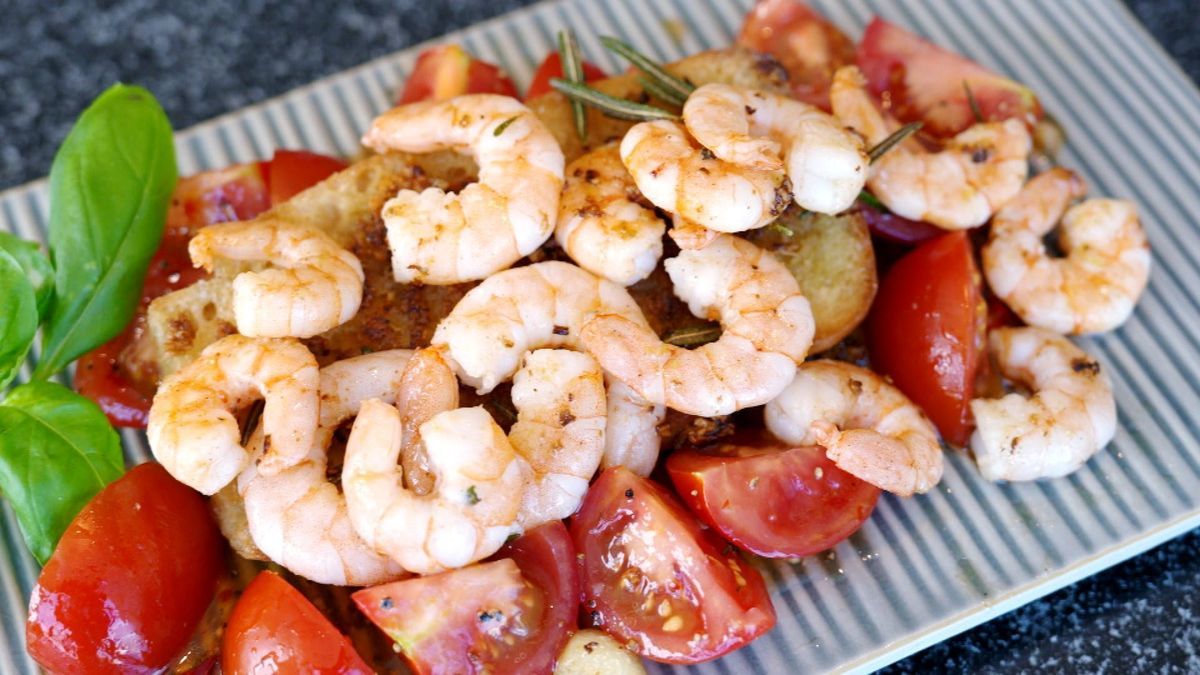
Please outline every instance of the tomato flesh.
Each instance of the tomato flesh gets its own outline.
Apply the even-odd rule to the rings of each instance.
[[[39,577],[31,597],[25,635],[30,656],[49,671],[59,673],[114,673],[158,670],[168,665],[187,644],[214,595],[218,574],[223,565],[224,543],[203,497],[176,481],[156,462],[137,466],[98,493],[73,520]]]
[[[563,523],[555,521],[532,530],[503,548],[492,561],[440,574],[390,583],[356,592],[352,597],[359,609],[397,643],[416,673],[550,673],[563,644],[577,625],[579,588],[573,544]]]
[[[968,98],[966,82],[985,122],[1015,118],[1031,123],[1044,116],[1039,101],[1030,89],[1019,83],[1001,76],[958,54],[949,51],[876,16],[865,30],[857,52],[857,63],[865,75],[872,93],[890,102],[892,113],[905,122],[925,121],[923,132],[942,137],[952,136],[975,123],[976,119]]]
[[[742,433],[718,445],[700,449],[682,449],[671,454],[665,466],[680,498],[699,518],[741,548],[764,557],[800,557],[827,550],[857,531],[872,513],[881,490],[844,472],[825,456],[824,449],[816,446],[790,447],[771,438],[764,431]]]
[[[745,16],[736,44],[755,50],[768,53],[778,59],[788,73],[793,96],[800,100],[830,111],[829,91],[834,72],[841,66],[853,63],[855,58],[855,47],[852,41],[834,25],[804,3],[797,0],[760,0]]]
[[[264,168],[267,179],[269,200],[271,205],[278,205],[288,200],[295,195],[322,181],[331,175],[346,168],[348,164],[341,159],[309,151],[277,149],[270,161]]]
[[[363,661],[347,638],[302,594],[274,572],[261,571],[242,594],[229,617],[222,642],[221,670],[224,675],[260,674],[297,675],[310,673],[369,674],[373,672]]]
[[[986,309],[982,300],[982,282],[967,233],[951,232],[925,242],[901,258],[883,278],[867,322],[867,344],[872,367],[890,377],[896,386],[925,411],[948,442],[965,446],[972,428],[969,405],[972,398],[986,330]]]
[[[774,626],[776,616],[760,574],[711,530],[705,529],[662,487],[623,468],[607,469],[593,484],[570,528],[578,552],[584,599],[584,613],[592,625],[600,627],[647,658],[670,663],[690,664],[708,661],[747,644]]]
[[[563,77],[560,52],[556,51],[549,53],[537,69],[524,99],[528,100],[546,94],[553,90],[550,84],[550,79]],[[591,82],[606,78],[606,73],[594,64],[584,61],[582,65],[585,82]]]
[[[436,46],[421,53],[397,100],[397,105],[428,100],[438,101],[469,93],[492,93],[518,97],[516,87],[505,73],[494,65],[474,58],[458,44]]]

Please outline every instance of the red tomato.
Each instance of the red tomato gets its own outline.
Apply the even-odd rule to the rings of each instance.
[[[585,611],[591,622],[652,660],[689,665],[707,661],[744,646],[774,626],[775,614],[761,577],[732,547],[698,523],[664,488],[621,467],[606,470],[590,488],[578,514],[572,519],[571,530],[579,556]]]
[[[863,72],[873,93],[890,100],[893,113],[906,122],[921,120],[925,122],[924,132],[943,137],[952,136],[976,122],[963,82],[968,84],[984,120],[991,121],[1018,118],[1031,124],[1044,115],[1039,101],[1030,89],[1019,83],[1001,76],[962,56],[946,50],[876,16],[866,29],[858,49],[857,63]]]
[[[860,211],[872,234],[890,242],[907,245],[919,244],[942,234],[946,231],[932,224],[921,221],[914,221],[892,213],[879,210],[865,204]]]
[[[347,638],[301,593],[272,571],[261,571],[242,594],[229,617],[222,640],[221,671],[225,675],[260,674],[297,675],[310,673],[369,674],[373,672],[363,661]]]
[[[561,56],[556,50],[547,55],[535,72],[533,79],[525,96],[525,101],[545,94],[553,90],[549,82],[551,78],[562,78]],[[585,82],[590,82],[603,79],[607,77],[606,73],[597,66],[585,61],[582,64]]]
[[[969,410],[985,334],[986,311],[982,298],[981,280],[967,234],[960,231],[945,234],[922,244],[899,260],[883,278],[867,322],[867,344],[872,367],[893,379],[894,384],[926,412],[948,442],[960,445],[967,443],[972,426]]]
[[[159,464],[149,463],[134,468],[98,493],[74,519],[39,577],[31,598],[26,630],[28,653],[45,668],[56,673],[103,673],[152,672],[164,668],[186,646],[213,597],[219,572],[223,565],[223,541],[203,497],[174,480]]]
[[[413,71],[406,82],[397,102],[401,104],[427,100],[442,100],[468,93],[495,93],[514,97],[518,96],[516,88],[508,76],[495,65],[475,59],[459,45],[451,44],[430,48],[419,55]]]
[[[432,576],[399,581],[355,592],[353,598],[359,609],[399,645],[417,674],[514,673],[550,673],[560,649],[576,626],[579,598],[579,583],[576,573],[574,548],[564,525],[557,521],[533,529],[501,550],[496,560]]]
[[[322,181],[331,175],[346,168],[347,163],[340,159],[316,153],[300,150],[276,150],[272,159],[264,167],[268,187],[269,201],[272,206],[286,201],[296,194]]]
[[[855,50],[853,42],[833,24],[800,0],[761,0],[747,13],[737,40],[738,45],[773,55],[787,70],[793,94],[797,99],[830,111],[829,91],[834,72],[840,67],[854,62]]]
[[[800,557],[827,550],[859,529],[873,511],[881,490],[844,472],[826,457],[823,447],[791,447],[770,438],[765,432],[743,433],[714,447],[678,450],[669,456],[665,466],[678,494],[693,513],[732,542],[753,553],[768,557]]]

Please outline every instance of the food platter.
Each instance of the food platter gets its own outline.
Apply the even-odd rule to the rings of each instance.
[[[693,670],[699,672],[870,671],[1124,559],[1200,524],[1200,429],[1193,411],[1200,410],[1200,349],[1193,332],[1199,304],[1190,290],[1200,286],[1200,237],[1185,197],[1200,193],[1200,162],[1189,149],[1200,145],[1200,124],[1190,112],[1200,109],[1200,93],[1116,0],[1085,3],[1041,3],[1031,0],[985,3],[884,0],[813,0],[813,6],[855,37],[875,13],[1029,85],[1066,130],[1069,141],[1060,161],[1083,173],[1096,195],[1128,197],[1138,203],[1156,258],[1151,283],[1131,321],[1114,333],[1081,341],[1112,377],[1121,421],[1114,443],[1080,471],[1064,479],[1024,484],[992,484],[981,479],[968,457],[951,455],[940,487],[910,500],[885,496],[863,529],[829,553],[795,561],[760,563],[780,617],[777,628],[747,648]],[[460,42],[478,57],[499,64],[523,87],[560,28],[573,28],[585,54],[611,73],[623,66],[600,46],[598,35],[615,35],[661,62],[730,43],[751,0],[558,1],[543,3],[436,40]],[[276,99],[207,122],[176,136],[180,175],[269,156],[276,147],[307,148],[334,155],[354,155],[368,122],[390,105],[396,86],[410,72],[421,45],[303,87]],[[0,638],[0,673],[36,673],[22,646],[25,604],[38,571],[6,503],[0,523],[4,623]],[[41,181],[0,194],[0,228],[44,242],[48,185]],[[133,464],[149,457],[143,435],[124,431],[126,459]]]

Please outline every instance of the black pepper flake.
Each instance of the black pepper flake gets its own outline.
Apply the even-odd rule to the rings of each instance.
[[[745,105],[744,108],[747,115],[753,115],[756,113],[756,109],[748,105]]]
[[[598,172],[592,169],[587,169],[584,175],[584,179],[589,183],[595,183],[599,176]]]
[[[1071,366],[1073,371],[1077,373],[1087,373],[1091,375],[1097,375],[1100,371],[1100,365],[1098,362],[1087,359],[1080,358],[1072,361]]]
[[[972,162],[979,164],[987,161],[990,155],[989,149],[985,148],[974,149],[971,155]]]
[[[722,556],[728,557],[732,555],[734,551],[734,547],[730,543],[726,543],[722,551]]]
[[[503,612],[500,610],[489,611],[485,610],[479,613],[478,618],[479,622],[485,622],[493,620],[498,620],[503,618]]]
[[[553,334],[560,336],[565,336],[569,335],[569,327],[565,326],[555,325],[553,328]]]
[[[712,151],[707,148],[701,148],[701,158],[705,160],[710,160],[715,159],[715,155]]]
[[[576,419],[574,415],[568,410],[565,409],[559,412],[559,421],[560,425],[565,426],[571,423]]]
[[[380,604],[381,608],[386,610],[393,608],[394,604],[392,598],[388,597],[384,597]]]
[[[634,492],[632,488],[630,488],[625,491],[625,497],[628,499],[632,499],[634,496]]]
[[[595,641],[591,641],[584,645],[584,648],[587,653],[592,653],[595,648],[599,646],[599,643]]]
[[[590,618],[592,626],[600,626],[602,623],[602,614],[598,611],[594,610],[590,612]]]

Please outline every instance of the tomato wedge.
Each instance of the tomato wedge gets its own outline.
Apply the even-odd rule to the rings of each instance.
[[[239,675],[269,673],[280,675],[298,675],[311,673],[370,674],[374,671],[365,664],[350,642],[303,594],[274,572],[264,570],[258,574],[242,594],[229,617],[222,641],[221,670],[224,675]]]
[[[768,53],[778,59],[788,73],[793,96],[800,100],[830,111],[829,91],[834,72],[841,66],[855,62],[855,45],[842,31],[805,3],[798,0],[760,0],[747,14],[737,38],[737,44],[758,51]]]
[[[941,137],[953,136],[976,122],[967,93],[968,86],[984,120],[993,122],[1017,117],[1031,125],[1044,114],[1036,95],[1026,86],[997,74],[962,56],[938,46],[888,21],[875,17],[865,31],[857,53],[857,63],[868,80],[868,86],[875,95],[891,100],[893,114],[906,122],[921,120],[925,122],[924,132]]]
[[[352,597],[359,609],[397,643],[417,674],[510,673],[550,673],[561,648],[577,625],[579,590],[573,543],[563,523],[555,521],[532,530],[503,548],[492,561],[435,575],[390,583],[356,592]]]
[[[577,515],[572,518],[571,531],[578,552],[584,599],[584,612],[590,621],[651,660],[690,665],[711,660],[747,644],[774,626],[776,616],[761,576],[733,548],[697,522],[664,488],[623,468],[617,467],[606,470],[591,487]]]
[[[516,87],[505,73],[495,65],[476,59],[456,43],[427,49],[419,55],[412,73],[406,81],[397,101],[401,104],[427,100],[443,100],[467,93],[493,93],[518,97]]]
[[[961,231],[948,233],[923,243],[896,262],[883,279],[867,322],[867,344],[872,366],[892,379],[895,385],[926,412],[948,442],[965,446],[973,426],[968,405],[972,398],[986,331],[986,309],[982,299],[982,282],[967,234]]]
[[[859,529],[873,511],[881,490],[844,472],[825,456],[823,447],[790,447],[773,439],[764,431],[745,432],[717,445],[699,449],[683,449],[672,453],[665,464],[668,473],[684,503],[701,519],[739,547],[764,557],[801,557],[829,549]]]
[[[98,493],[73,520],[38,578],[31,597],[25,635],[30,656],[50,672],[74,674],[152,672],[166,667],[187,644],[212,599],[223,560],[224,543],[203,497],[175,480],[156,462],[137,466]]]
[[[563,74],[561,62],[561,55],[556,51],[548,54],[535,72],[533,79],[525,96],[526,101],[552,91],[549,81],[553,78],[562,78]],[[586,83],[606,78],[606,73],[597,66],[585,60],[582,64]]]
[[[271,205],[281,204],[300,192],[320,182],[332,174],[342,170],[348,166],[346,162],[337,158],[309,151],[280,149],[275,151],[272,159],[264,167],[267,180],[269,199]]]

